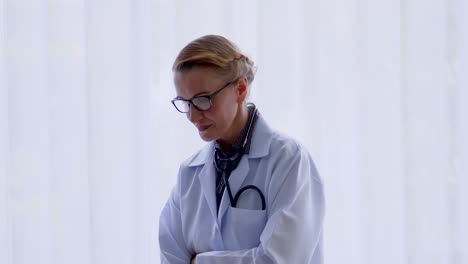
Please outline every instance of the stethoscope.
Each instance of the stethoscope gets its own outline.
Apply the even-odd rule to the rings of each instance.
[[[215,166],[218,171],[222,172],[224,184],[228,192],[228,194],[230,201],[232,207],[236,207],[238,201],[240,197],[243,192],[249,189],[252,189],[256,191],[259,195],[261,199],[262,203],[262,210],[265,210],[266,207],[265,198],[262,192],[258,187],[253,185],[249,185],[245,186],[238,191],[234,197],[233,195],[229,184],[227,172],[225,172],[226,168],[221,169],[217,166],[216,162],[214,162]],[[242,145],[241,150],[240,152],[233,156],[234,157],[229,158],[231,161],[234,160],[240,155],[242,156],[244,154],[245,146],[250,135],[252,125],[255,118],[257,118],[258,113],[256,108],[254,104],[254,112],[249,124],[245,139]]]

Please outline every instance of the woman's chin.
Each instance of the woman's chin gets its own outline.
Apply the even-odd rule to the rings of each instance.
[[[206,133],[206,131],[203,132],[199,131],[199,135],[201,139],[207,142],[209,142],[215,140],[215,137],[210,133]]]

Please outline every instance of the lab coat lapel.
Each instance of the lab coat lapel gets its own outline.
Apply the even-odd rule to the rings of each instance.
[[[215,188],[215,182],[216,172],[213,163],[213,155],[207,154],[206,156],[205,163],[202,168],[198,175],[204,195],[210,209],[210,211],[214,219],[217,219],[217,214]]]
[[[229,178],[229,182],[233,197],[237,194],[249,172],[249,162],[248,155],[242,156],[242,158],[238,166],[231,174]],[[223,216],[227,210],[231,205],[227,189],[225,189],[221,202],[220,207],[218,214],[218,222],[220,225]]]

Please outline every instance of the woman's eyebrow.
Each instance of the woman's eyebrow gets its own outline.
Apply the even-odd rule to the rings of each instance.
[[[180,96],[176,96],[175,99],[191,100],[199,96],[204,94],[208,95],[209,93],[209,91],[203,91],[201,92],[200,92],[194,95],[192,98],[188,99],[185,98]]]
[[[196,94],[192,97],[192,99],[198,96],[205,94],[209,94],[209,91],[202,91],[204,92],[200,92]]]

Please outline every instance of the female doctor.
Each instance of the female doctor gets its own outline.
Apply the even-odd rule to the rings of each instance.
[[[270,263],[305,264],[322,264],[322,229],[324,214],[324,198],[322,182],[311,158],[305,148],[292,139],[270,128],[255,105],[246,103],[249,88],[254,78],[254,63],[226,38],[214,35],[208,35],[194,40],[181,50],[173,65],[174,79],[177,96],[171,101],[178,112],[184,113],[198,131],[200,137],[208,143],[205,147],[183,162],[180,167],[177,182],[160,216],[159,240],[162,263],[181,264],[195,263],[199,264]]]

